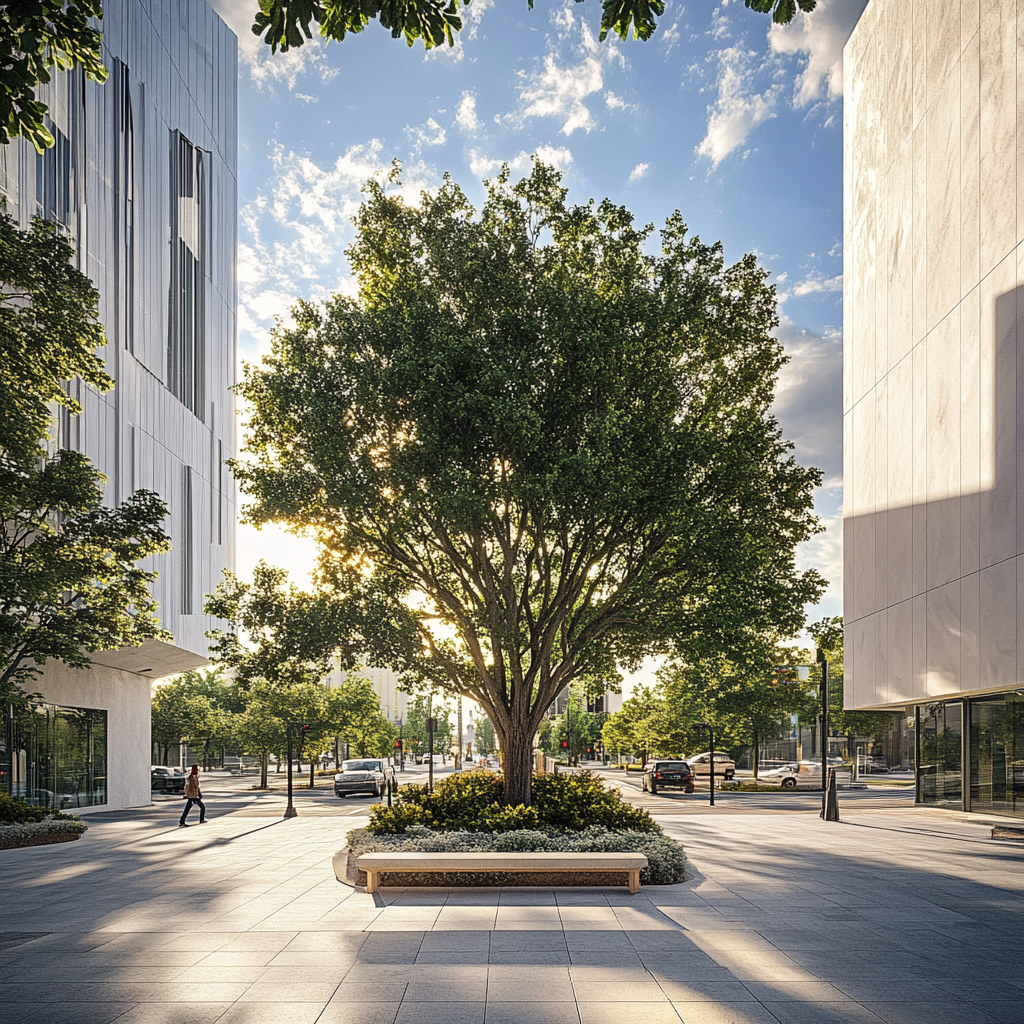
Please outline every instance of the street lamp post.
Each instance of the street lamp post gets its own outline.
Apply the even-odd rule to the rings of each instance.
[[[709,737],[709,762],[710,795],[709,806],[715,806],[715,772],[714,768],[715,760],[715,738],[714,729],[711,723],[707,722],[694,724],[694,729],[701,738],[706,730]]]
[[[293,804],[293,767],[292,760],[293,756],[292,737],[293,723],[288,722],[286,727],[287,741],[287,757],[288,761],[287,772],[287,806],[284,813],[284,818],[287,819],[297,816],[297,812]]]
[[[436,730],[437,722],[436,718],[432,717],[428,717],[426,723],[428,738],[428,755],[429,759],[428,772],[428,791],[433,792],[433,762],[434,740],[434,734]]]
[[[816,653],[816,658],[821,670],[821,722],[822,794],[822,807],[820,816],[827,821],[839,821],[839,816],[835,777],[828,767],[829,743],[829,665],[824,651],[819,648]]]

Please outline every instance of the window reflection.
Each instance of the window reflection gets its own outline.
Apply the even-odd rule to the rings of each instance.
[[[59,809],[105,804],[107,800],[107,711],[41,704],[31,709],[16,710],[3,738],[0,769],[5,789],[12,795],[24,798],[34,805]]]
[[[917,777],[917,803],[960,808],[962,804],[962,751],[963,705],[959,702],[918,706],[917,736],[918,740]]]
[[[1024,816],[1024,699],[1014,693],[972,701],[970,705],[970,766],[971,810],[1019,816]]]

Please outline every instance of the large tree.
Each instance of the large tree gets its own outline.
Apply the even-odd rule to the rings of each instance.
[[[70,416],[81,412],[65,384],[74,376],[102,391],[114,386],[95,350],[106,342],[96,313],[98,295],[87,278],[72,266],[73,249],[48,223],[36,219],[28,231],[20,231],[11,219],[0,212],[0,449],[0,705],[19,698],[50,657],[76,668],[88,668],[91,652],[141,644],[147,638],[170,638],[155,617],[149,586],[156,575],[139,567],[140,562],[170,547],[161,525],[168,511],[157,494],[140,490],[115,509],[102,505],[104,478],[80,452],[54,449],[51,406],[62,406]]]
[[[311,24],[319,25],[320,35],[329,40],[341,41],[349,34],[359,33],[375,19],[396,38],[404,38],[410,47],[419,38],[427,49],[446,44],[451,47],[462,28],[460,6],[468,6],[471,0],[405,0],[401,4],[390,0],[259,0],[252,32],[264,38],[274,52],[303,45],[304,38],[312,38]],[[656,17],[665,13],[664,0],[603,0],[600,41],[611,35],[647,40],[657,29]],[[746,8],[771,15],[774,22],[783,24],[792,21],[797,11],[812,12],[818,0],[744,0]],[[533,8],[535,0],[527,0],[529,8]]]
[[[322,580],[334,578],[345,607],[375,610],[357,638],[377,660],[405,671],[405,680],[467,696],[481,704],[499,732],[509,802],[529,802],[532,738],[555,695],[577,677],[673,650],[726,650],[769,628],[788,636],[803,625],[803,605],[821,592],[821,577],[794,569],[794,548],[816,530],[811,497],[820,473],[797,466],[770,410],[783,352],[772,331],[778,322],[774,290],[752,254],[727,267],[720,247],[690,236],[677,213],[660,233],[661,254],[648,253],[653,227],[635,228],[628,211],[609,202],[569,207],[558,173],[538,162],[529,177],[513,185],[505,173],[487,184],[487,200],[479,216],[452,180],[412,207],[374,181],[356,218],[357,238],[348,252],[359,294],[294,308],[294,327],[278,329],[263,365],[247,367],[239,390],[252,410],[243,459],[234,464],[253,524],[280,520],[316,535],[323,547]]]
[[[13,137],[24,136],[40,151],[53,145],[54,140],[45,123],[48,107],[36,98],[36,86],[50,81],[52,68],[62,72],[79,65],[92,80],[102,82],[108,78],[108,72],[102,61],[101,34],[88,21],[102,17],[102,0],[8,0],[0,5],[0,144],[5,144]]]

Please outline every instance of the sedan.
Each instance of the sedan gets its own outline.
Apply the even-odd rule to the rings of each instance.
[[[721,776],[728,781],[735,777],[736,765],[726,752],[716,752],[714,758],[714,776]],[[711,759],[709,751],[686,759],[697,777],[709,777]]]
[[[334,789],[337,797],[343,797],[361,793],[368,793],[378,798],[383,796],[393,775],[393,770],[379,757],[342,761],[341,771],[334,776]]]
[[[778,785],[783,789],[811,788],[820,790],[822,783],[820,762],[800,761],[759,774],[758,782],[765,785]],[[836,784],[848,784],[850,780],[850,772],[836,770]]]
[[[658,793],[659,788],[675,787],[683,789],[687,793],[694,793],[694,773],[688,762],[681,760],[671,761],[651,761],[647,764],[642,784],[643,790],[654,794]]]
[[[151,765],[151,792],[184,792],[186,773],[180,768],[156,765]]]

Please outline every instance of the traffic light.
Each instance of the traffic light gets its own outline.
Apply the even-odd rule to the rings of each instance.
[[[567,749],[568,747],[568,741],[565,737],[561,741],[561,748],[563,749]]]

